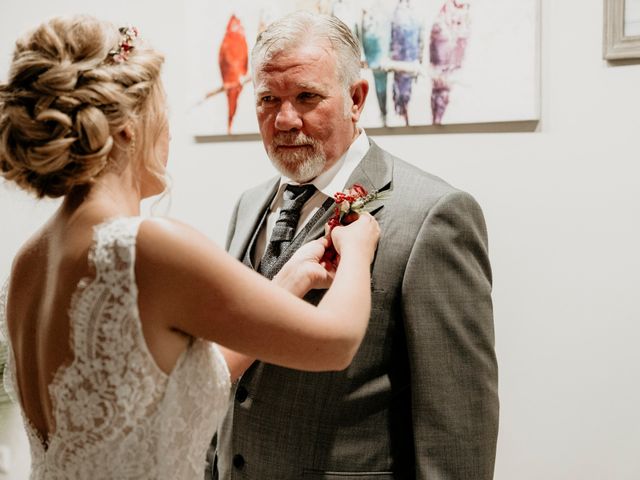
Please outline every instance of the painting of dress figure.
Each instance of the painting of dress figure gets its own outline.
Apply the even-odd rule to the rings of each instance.
[[[194,135],[227,135],[257,133],[249,57],[257,34],[274,19],[299,9],[334,15],[344,21],[358,38],[362,46],[361,59],[363,77],[369,81],[370,91],[360,124],[366,128],[442,125],[537,120],[539,115],[538,44],[539,0],[375,0],[236,0],[232,2],[216,2],[204,0],[189,0],[187,16],[189,34],[186,52],[189,58],[189,92],[191,128]]]

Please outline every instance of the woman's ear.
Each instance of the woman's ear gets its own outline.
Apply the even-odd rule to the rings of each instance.
[[[131,142],[134,138],[134,132],[132,127],[130,123],[128,123],[120,132],[119,134],[123,140],[127,142]]]

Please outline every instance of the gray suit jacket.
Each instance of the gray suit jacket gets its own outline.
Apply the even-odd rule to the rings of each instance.
[[[388,154],[373,144],[347,184],[359,183],[369,190],[388,190],[375,216],[382,230],[372,272],[372,313],[366,336],[351,366],[340,372],[308,373],[256,362],[239,381],[217,443],[217,466],[220,479],[371,479],[488,480],[493,476],[498,420],[497,368],[495,355],[491,294],[491,272],[487,252],[487,236],[482,212],[473,198],[442,181]],[[277,178],[243,194],[231,221],[227,248],[232,254],[242,259],[263,214],[276,192]],[[321,236],[329,211],[307,235],[308,240]],[[318,302],[322,294],[313,291],[308,300]]]

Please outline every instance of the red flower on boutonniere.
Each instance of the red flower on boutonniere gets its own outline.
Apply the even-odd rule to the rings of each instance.
[[[337,259],[338,255],[331,242],[330,232],[338,225],[348,225],[356,220],[361,212],[366,211],[366,205],[370,202],[381,197],[381,193],[377,191],[368,193],[366,189],[359,184],[354,184],[353,186],[342,191],[334,194],[335,206],[334,213],[325,226],[325,233],[329,241],[329,245],[326,250],[321,261],[337,267]]]

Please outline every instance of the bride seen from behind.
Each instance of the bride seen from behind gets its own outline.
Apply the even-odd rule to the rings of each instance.
[[[7,381],[22,411],[31,448],[33,478],[201,478],[207,446],[226,407],[230,380],[238,377],[255,358],[291,368],[307,370],[340,370],[349,365],[364,335],[370,311],[369,270],[380,230],[374,219],[366,213],[350,226],[333,229],[331,240],[342,258],[336,272],[320,264],[328,240],[315,240],[298,251],[271,283],[240,263],[198,231],[173,219],[140,219],[140,200],[164,191],[164,171],[168,156],[169,134],[164,93],[160,78],[163,56],[142,42],[135,27],[120,29],[88,16],[55,17],[17,41],[7,83],[0,85],[0,170],[5,179],[40,197],[63,198],[61,206],[19,251],[0,299],[0,323],[11,350]],[[299,299],[313,288],[330,288],[317,308]]]

